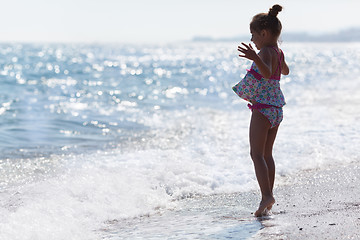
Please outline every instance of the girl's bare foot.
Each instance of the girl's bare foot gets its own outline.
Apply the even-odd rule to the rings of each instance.
[[[269,216],[271,212],[270,213],[270,209],[269,211],[266,207],[261,214],[261,216]]]
[[[271,211],[272,207],[274,203],[272,204],[266,208],[268,211]]]
[[[273,203],[274,205],[275,201],[274,197],[270,196],[267,198],[262,200],[260,203],[258,210],[256,211],[254,215],[257,217],[261,217],[263,212],[265,209],[269,209],[270,208],[271,210]]]

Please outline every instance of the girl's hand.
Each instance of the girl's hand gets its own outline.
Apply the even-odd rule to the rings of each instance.
[[[244,43],[240,43],[244,46],[238,46],[238,51],[239,51],[245,55],[240,55],[238,56],[246,58],[253,61],[254,61],[259,57],[257,53],[255,51],[251,45],[252,44],[247,45]]]

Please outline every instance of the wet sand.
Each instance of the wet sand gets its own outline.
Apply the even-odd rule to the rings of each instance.
[[[277,201],[274,207],[274,212],[271,220],[262,222],[264,228],[252,237],[252,239],[360,239],[360,169],[358,160],[348,164],[330,166],[324,169],[315,169],[306,171],[302,171],[294,175],[284,178],[285,184],[280,186],[276,186],[274,193]]]
[[[191,240],[196,239],[208,240],[209,239],[248,239],[259,231],[263,226],[262,221],[253,216],[251,212],[256,206],[256,199],[260,196],[255,191],[250,192],[229,194],[222,194],[207,196],[196,196],[191,198],[180,200],[174,209],[161,211],[156,215],[138,217],[133,219],[129,219],[115,220],[107,223],[105,228],[101,229],[101,236],[105,239],[151,239],[155,240],[166,239],[181,240],[187,239]]]
[[[218,239],[302,239],[360,239],[360,234],[358,230],[360,226],[360,167],[358,163],[354,162],[349,164],[331,166],[327,168],[307,170],[283,177],[277,177],[274,193],[276,200],[272,215],[257,219],[253,214],[257,207],[261,194],[257,191],[228,194],[223,194],[208,196],[199,196],[181,200],[174,209],[161,211],[157,214],[130,219],[109,221],[100,231],[103,238],[110,239]]]

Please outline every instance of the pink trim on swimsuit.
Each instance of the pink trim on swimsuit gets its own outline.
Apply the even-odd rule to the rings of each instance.
[[[270,105],[259,103],[255,103],[257,104],[249,104],[247,105],[249,109],[253,110],[254,109],[258,109],[256,110],[262,109],[274,107],[277,107],[275,106]]]

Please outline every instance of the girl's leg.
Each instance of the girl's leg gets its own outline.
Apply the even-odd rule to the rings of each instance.
[[[250,126],[250,153],[254,164],[256,176],[259,184],[262,196],[262,200],[257,211],[255,212],[255,216],[261,216],[262,212],[267,208],[271,207],[275,200],[272,195],[272,192],[269,179],[269,175],[268,168],[266,162],[264,158],[266,142],[267,142],[268,134],[271,125],[266,117],[257,110],[253,109]]]
[[[272,154],[273,145],[275,140],[279,125],[275,127],[270,129],[268,132],[268,136],[266,141],[265,148],[264,158],[268,168],[269,181],[270,185],[271,192],[273,193],[274,182],[275,178],[275,165],[274,160]],[[270,206],[266,208],[269,210],[271,210],[272,206]]]
[[[272,154],[273,146],[277,133],[279,125],[275,127],[270,129],[268,132],[267,141],[266,139],[265,147],[264,158],[268,168],[269,179],[271,192],[273,191],[275,175],[275,166]]]

